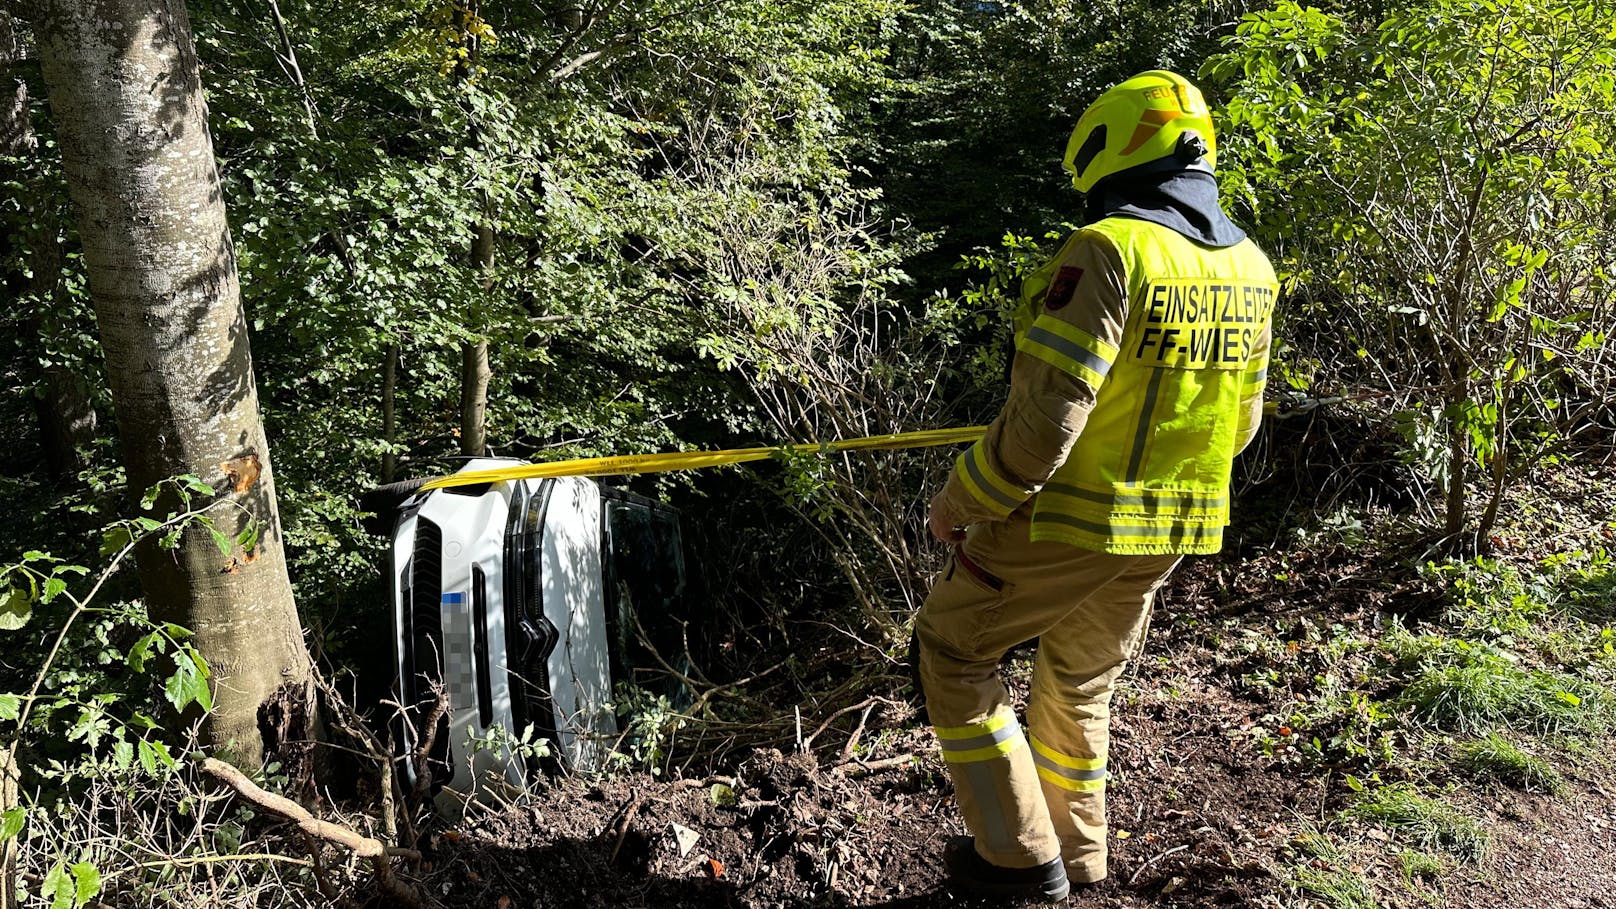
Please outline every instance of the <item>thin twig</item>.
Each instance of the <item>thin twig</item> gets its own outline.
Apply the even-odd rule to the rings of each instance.
[[[829,772],[840,775],[851,776],[867,773],[873,773],[907,766],[915,762],[917,757],[912,753],[906,753],[895,757],[871,761],[866,761],[856,758],[844,763],[833,766]]]
[[[853,759],[860,738],[865,731],[867,720],[876,705],[872,703],[865,708],[857,725],[845,744],[839,760],[844,763]]]
[[[1148,860],[1139,867],[1130,878],[1127,886],[1132,887],[1143,873],[1147,869],[1152,865],[1172,855],[1190,848],[1190,844],[1183,844],[1166,851]]]

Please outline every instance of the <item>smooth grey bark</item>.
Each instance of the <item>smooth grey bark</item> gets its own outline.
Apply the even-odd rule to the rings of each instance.
[[[214,672],[216,706],[203,728],[206,740],[239,761],[255,767],[265,753],[260,717],[307,699],[312,676],[286,570],[269,455],[260,414],[237,272],[184,0],[37,0],[34,28],[80,235],[129,482],[135,492],[178,473],[199,475],[235,506],[212,511],[218,529],[233,535],[254,518],[261,531],[254,551],[222,555],[204,528],[192,526],[174,552],[149,546],[138,553],[140,579],[153,612],[189,626]]]

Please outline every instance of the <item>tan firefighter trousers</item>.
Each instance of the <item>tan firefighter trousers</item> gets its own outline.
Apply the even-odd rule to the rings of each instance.
[[[960,810],[983,858],[1002,867],[1031,867],[1061,856],[1072,881],[1098,881],[1107,875],[1105,796],[1109,709],[1114,683],[1142,646],[1155,593],[1179,561],[1178,555],[1132,556],[1099,553],[1056,542],[1029,542],[1027,507],[1003,521],[972,526],[917,617],[920,672],[930,718],[955,787]],[[1015,644],[1039,638],[1024,736],[997,668],[1001,657]]]

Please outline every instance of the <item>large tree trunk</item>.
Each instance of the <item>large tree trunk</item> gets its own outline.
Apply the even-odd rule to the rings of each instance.
[[[275,715],[302,715],[312,677],[285,565],[268,451],[260,415],[236,268],[200,84],[198,65],[183,0],[37,0],[35,30],[70,192],[78,212],[85,262],[130,484],[137,491],[175,474],[198,474],[238,507],[213,510],[217,528],[233,536],[251,516],[261,528],[254,552],[222,555],[205,529],[192,526],[173,553],[149,547],[137,554],[141,581],[152,611],[190,626],[216,677],[216,706],[204,729],[207,742],[254,766],[265,752],[261,723],[273,729]]]

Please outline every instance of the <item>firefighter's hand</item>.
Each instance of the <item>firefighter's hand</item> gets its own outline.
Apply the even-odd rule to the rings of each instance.
[[[938,540],[946,544],[955,544],[964,540],[965,536],[964,530],[956,524],[950,510],[934,499],[931,504],[928,519],[928,526],[931,533]]]

